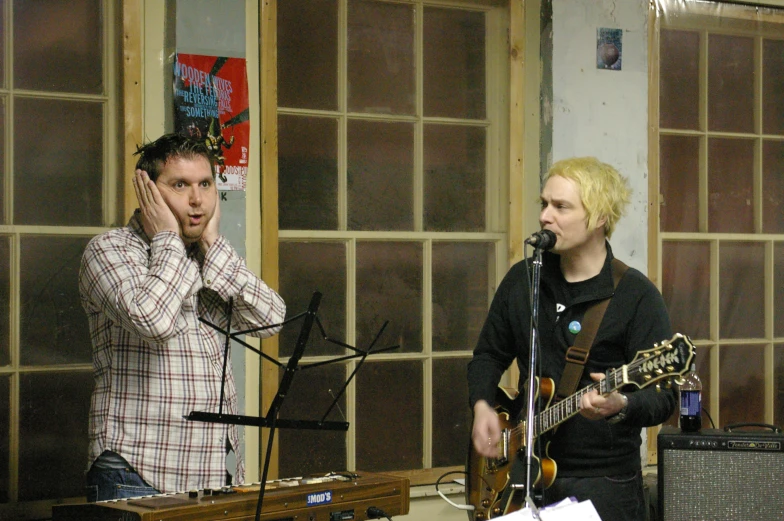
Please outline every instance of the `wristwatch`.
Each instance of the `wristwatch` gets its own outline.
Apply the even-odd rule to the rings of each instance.
[[[628,398],[625,394],[619,393],[622,398],[623,398],[624,404],[621,410],[617,413],[613,415],[606,418],[609,423],[614,424],[618,423],[622,421],[626,418],[628,407],[628,402],[629,404]]]

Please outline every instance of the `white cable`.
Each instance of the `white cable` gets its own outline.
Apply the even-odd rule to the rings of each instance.
[[[440,490],[437,490],[437,493],[448,503],[452,506],[460,510],[464,510],[471,511],[475,509],[476,508],[472,505],[463,505],[457,504],[452,501],[445,496]]]

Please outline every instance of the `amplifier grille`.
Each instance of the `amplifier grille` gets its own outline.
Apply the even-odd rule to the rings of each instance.
[[[659,480],[659,493],[662,506],[662,521],[719,520],[729,520],[781,521],[784,517],[784,453],[747,451],[663,449],[660,445]]]

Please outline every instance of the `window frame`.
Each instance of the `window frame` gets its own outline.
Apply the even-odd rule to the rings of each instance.
[[[19,502],[19,478],[24,469],[20,469],[20,432],[21,410],[25,405],[20,394],[21,376],[27,374],[92,373],[92,363],[81,363],[38,365],[22,365],[21,360],[21,299],[20,266],[21,242],[24,237],[89,237],[110,229],[122,220],[122,185],[120,176],[125,164],[120,157],[124,151],[120,131],[128,120],[124,111],[133,88],[128,89],[128,75],[139,62],[131,57],[138,56],[138,43],[132,36],[142,34],[138,27],[128,33],[133,13],[139,11],[142,0],[126,0],[121,4],[108,0],[102,0],[103,64],[102,79],[105,91],[98,94],[87,94],[18,89],[13,86],[13,6],[11,0],[4,3],[3,24],[5,76],[0,84],[0,96],[6,99],[4,143],[5,152],[3,189],[5,193],[3,222],[0,226],[0,235],[10,243],[10,285],[9,364],[0,368],[0,375],[9,383],[9,470],[8,502],[0,505],[0,517],[7,515],[19,520],[50,518],[52,505],[63,498],[53,498]],[[103,110],[102,225],[96,226],[18,225],[13,223],[14,207],[14,136],[7,130],[13,126],[14,102],[16,97],[37,97],[64,100],[92,101],[102,104]],[[124,29],[127,38],[121,40]],[[122,53],[127,56],[123,64]]]
[[[494,129],[499,128],[509,137],[501,141],[494,135],[495,145],[488,145],[488,156],[497,156],[509,174],[497,179],[495,186],[488,186],[488,197],[497,197],[496,201],[488,205],[487,228],[495,231],[476,234],[448,234],[417,231],[376,233],[344,231],[313,232],[277,229],[277,149],[264,151],[265,145],[276,142],[276,118],[278,111],[274,90],[264,87],[275,84],[276,57],[270,46],[275,40],[274,34],[277,3],[273,1],[262,4],[262,82],[262,123],[265,136],[262,141],[263,183],[262,189],[263,207],[267,210],[262,217],[262,258],[277,260],[279,240],[298,240],[315,239],[347,241],[349,256],[355,251],[356,241],[365,239],[421,241],[425,248],[425,270],[429,272],[429,243],[445,239],[493,240],[495,244],[495,262],[491,294],[510,266],[523,258],[524,231],[538,226],[539,162],[539,72],[537,67],[524,67],[525,63],[539,63],[539,1],[530,1],[523,3],[500,0],[479,0],[471,2],[459,2],[457,6],[502,13],[491,25],[501,19],[508,25],[506,44],[511,45],[512,53],[503,44],[487,50],[487,78],[503,69],[504,79],[493,92],[488,79],[488,120],[496,118]],[[263,361],[261,394],[262,410],[266,410],[277,388],[277,366]],[[417,481],[432,482],[433,471],[429,470],[431,429],[427,426],[423,432],[425,459],[423,469],[400,472]],[[279,270],[276,262],[264,263],[262,278],[277,287]],[[425,426],[430,420],[432,380],[425,376]],[[434,359],[443,356],[455,356],[455,353],[432,353],[426,344],[422,352],[409,355],[410,359]],[[277,337],[263,342],[264,353],[278,359]],[[455,2],[414,0],[415,5],[456,7]],[[354,468],[354,444],[350,434],[348,444],[348,467]],[[278,451],[276,442],[272,456],[270,476],[276,476]],[[429,316],[430,296],[426,291],[423,295],[424,317]],[[355,309],[350,282],[347,297],[349,310]],[[517,380],[516,370],[511,369],[505,378],[509,381]],[[353,330],[349,327],[346,341],[353,345]],[[349,407],[347,418],[353,424],[353,407]],[[425,337],[429,338],[429,325],[425,319]],[[470,352],[460,352],[460,356],[470,358]],[[350,260],[349,273],[353,270],[355,261]],[[266,444],[267,428],[261,441]],[[346,321],[353,321],[350,310]],[[344,13],[340,24],[346,24]],[[496,26],[487,30],[501,30]],[[394,355],[384,355],[399,360]]]
[[[775,346],[784,343],[784,338],[776,338],[774,334],[774,247],[776,242],[784,241],[784,234],[762,233],[762,142],[771,136],[763,133],[761,87],[758,77],[762,65],[760,56],[762,39],[776,35],[780,40],[784,34],[784,11],[762,12],[748,5],[690,4],[674,16],[666,0],[657,0],[650,10],[649,25],[649,111],[649,191],[648,262],[651,279],[661,290],[663,273],[663,243],[667,241],[686,241],[708,245],[710,250],[709,275],[709,338],[693,340],[698,353],[707,353],[709,358],[709,394],[703,396],[703,405],[718,428],[721,424],[720,410],[721,392],[720,355],[723,346],[758,346],[763,349],[764,365],[764,417],[758,421],[774,424],[775,377]],[[712,131],[707,127],[707,39],[712,33],[752,37],[755,45],[754,130],[749,133]],[[754,140],[753,191],[754,233],[708,232],[708,139],[719,136]],[[764,269],[765,291],[761,297],[765,312],[763,338],[722,338],[720,332],[719,243],[749,241],[764,245]],[[660,103],[660,37],[662,29],[684,30],[700,33],[700,58],[699,130],[668,129],[660,127],[659,109]],[[660,136],[695,136],[700,140],[699,163],[699,232],[669,232],[661,230],[660,216],[663,197],[660,191]],[[651,428],[648,441],[649,463],[656,463],[656,428]],[[784,7],[784,1],[758,3]],[[667,10],[666,20],[659,15]]]

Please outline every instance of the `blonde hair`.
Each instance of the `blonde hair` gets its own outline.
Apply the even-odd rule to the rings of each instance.
[[[631,197],[631,190],[627,179],[609,164],[603,163],[594,157],[576,157],[558,161],[552,165],[542,180],[543,186],[550,177],[559,176],[572,181],[576,184],[579,190],[581,201],[586,210],[588,228],[593,229],[601,218],[606,218],[604,229],[606,238],[610,238]]]

